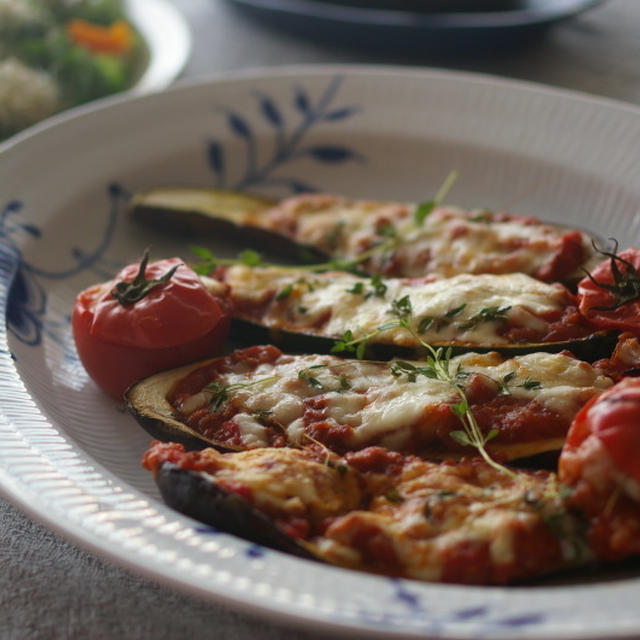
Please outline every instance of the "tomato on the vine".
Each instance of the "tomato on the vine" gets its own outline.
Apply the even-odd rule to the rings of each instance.
[[[579,449],[591,436],[595,437],[607,451],[618,469],[625,473],[640,484],[640,378],[626,378],[589,401],[577,414],[569,430],[560,460],[560,471],[563,472],[563,456],[574,454],[580,456]],[[584,455],[588,455],[586,447]],[[604,468],[601,464],[596,468]]]
[[[127,387],[137,380],[159,371],[219,353],[227,335],[230,320],[224,309],[225,303],[207,290],[197,275],[178,258],[172,258],[148,264],[146,254],[141,263],[127,266],[112,281],[90,287],[78,295],[72,312],[72,329],[79,357],[88,374],[102,389],[115,398],[121,398]]]
[[[578,283],[578,300],[580,313],[599,329],[612,329],[631,332],[640,335],[640,249],[631,248],[618,253],[600,252],[609,257]]]

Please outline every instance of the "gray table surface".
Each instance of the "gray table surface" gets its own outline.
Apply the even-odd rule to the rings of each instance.
[[[192,26],[195,49],[183,75],[193,77],[246,68],[291,64],[376,63],[469,70],[548,84],[640,104],[640,0],[612,0],[573,19],[556,25],[543,36],[518,49],[466,53],[366,51],[310,41],[295,34],[265,26],[225,0],[174,0]],[[57,638],[194,638],[284,640],[329,637],[293,629],[275,626],[181,594],[134,575],[72,545],[24,516],[8,503],[0,499],[0,639]]]

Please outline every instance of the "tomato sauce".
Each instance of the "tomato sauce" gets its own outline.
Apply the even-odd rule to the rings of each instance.
[[[579,231],[575,230],[566,233],[562,236],[560,244],[553,256],[536,272],[535,277],[548,282],[561,281],[567,280],[572,274],[576,272],[583,263],[585,259],[585,252],[582,235]]]

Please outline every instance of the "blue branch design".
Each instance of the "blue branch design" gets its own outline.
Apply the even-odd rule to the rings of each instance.
[[[0,212],[0,257],[10,275],[8,279],[7,326],[10,333],[23,343],[32,346],[39,346],[44,332],[61,344],[60,324],[54,320],[44,321],[47,305],[47,294],[39,279],[43,278],[58,280],[68,278],[96,265],[111,243],[116,226],[122,198],[127,195],[120,186],[113,184],[108,187],[110,207],[104,232],[100,241],[93,251],[86,253],[75,247],[70,250],[75,263],[72,267],[57,271],[46,270],[29,263],[24,259],[22,251],[14,235],[21,231],[38,238],[42,235],[40,229],[34,225],[14,221],[12,215],[20,213],[23,208],[23,202],[16,200],[9,202]]]
[[[250,124],[244,116],[225,108],[217,109],[226,116],[229,129],[245,143],[245,173],[228,188],[236,190],[243,190],[256,185],[285,186],[294,192],[317,191],[317,187],[295,178],[272,176],[273,172],[289,161],[305,156],[326,164],[336,164],[351,160],[364,161],[362,155],[341,145],[321,145],[302,147],[302,143],[309,130],[320,122],[335,122],[352,116],[360,112],[361,108],[356,106],[332,107],[343,80],[342,76],[335,76],[314,105],[302,86],[294,86],[294,106],[302,117],[297,126],[288,132],[283,112],[272,98],[262,91],[254,90],[252,95],[258,102],[261,115],[275,129],[275,148],[271,156],[260,165],[256,138]],[[225,164],[225,155],[223,147],[217,140],[208,140],[208,163],[216,177],[215,185],[220,188],[226,185]]]

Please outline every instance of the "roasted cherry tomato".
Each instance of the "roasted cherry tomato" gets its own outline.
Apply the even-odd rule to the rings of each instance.
[[[640,378],[625,378],[620,382],[589,401],[576,416],[569,431],[560,461],[561,477],[563,470],[563,456],[576,458],[580,458],[580,448],[591,437],[595,437],[604,447],[619,470],[625,473],[640,484]],[[586,456],[588,446],[584,445]],[[603,464],[597,467],[604,469]]]
[[[579,312],[599,329],[615,329],[640,334],[640,249],[627,249],[618,254],[602,252],[609,258],[596,267],[590,275],[581,280],[578,287]]]
[[[130,384],[153,373],[218,353],[228,333],[229,318],[223,311],[224,302],[215,297],[205,288],[197,275],[177,258],[161,260],[148,265],[146,254],[141,263],[125,267],[113,281],[90,287],[78,295],[73,309],[72,320],[73,333],[79,357],[87,372],[100,387],[113,397],[120,398]]]

